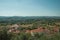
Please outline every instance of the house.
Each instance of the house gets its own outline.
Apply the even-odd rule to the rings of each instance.
[[[16,29],[20,26],[16,24],[15,24],[11,26],[11,28]]]
[[[18,30],[19,26],[20,25],[15,24],[13,25],[12,25],[8,31],[9,32],[15,33],[19,33],[21,31]]]
[[[21,33],[19,32],[21,31],[17,30],[11,29],[13,30],[9,30],[8,33],[11,33],[9,32],[14,33]]]
[[[13,25],[11,25],[9,29],[18,29],[19,25],[15,24]]]
[[[42,33],[43,32],[43,28],[41,27],[36,29],[30,30],[26,30],[26,33],[30,33],[33,37],[35,33]]]
[[[59,32],[59,27],[54,27],[53,30],[55,32]]]

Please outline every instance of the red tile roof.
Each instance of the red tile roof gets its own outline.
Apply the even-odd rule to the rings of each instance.
[[[37,32],[43,32],[43,30],[40,26],[40,28],[32,30],[26,30],[26,33]]]

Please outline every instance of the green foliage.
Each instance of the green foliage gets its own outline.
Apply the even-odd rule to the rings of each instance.
[[[22,27],[19,27],[18,30],[22,31],[24,32],[21,32],[18,34],[11,33],[7,33],[7,31],[8,31],[6,27],[3,27],[1,31],[0,29],[0,40],[60,40],[60,33],[56,33],[53,35],[51,35],[49,36],[43,33],[38,33],[34,34],[35,36],[30,35],[32,34],[26,33],[23,31],[28,30],[32,30],[42,26],[42,27],[47,28],[50,30],[53,30],[52,26],[51,28],[48,26],[46,25],[52,25],[50,26],[56,25],[55,22],[60,22],[60,17],[0,17],[0,26],[3,26],[15,24],[21,24],[19,25],[25,24],[23,25],[28,24],[26,25],[31,24],[32,24],[34,25],[30,27],[30,26],[26,28]],[[59,26],[60,28],[60,25]]]
[[[6,28],[5,28],[1,30],[0,33],[0,40],[10,40],[12,35],[7,33],[7,32]]]

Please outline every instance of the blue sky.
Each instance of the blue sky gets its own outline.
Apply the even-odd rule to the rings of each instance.
[[[60,16],[60,0],[0,0],[0,16]]]

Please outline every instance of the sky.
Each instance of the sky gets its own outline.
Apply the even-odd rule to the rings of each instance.
[[[60,16],[60,0],[0,0],[0,16]]]

